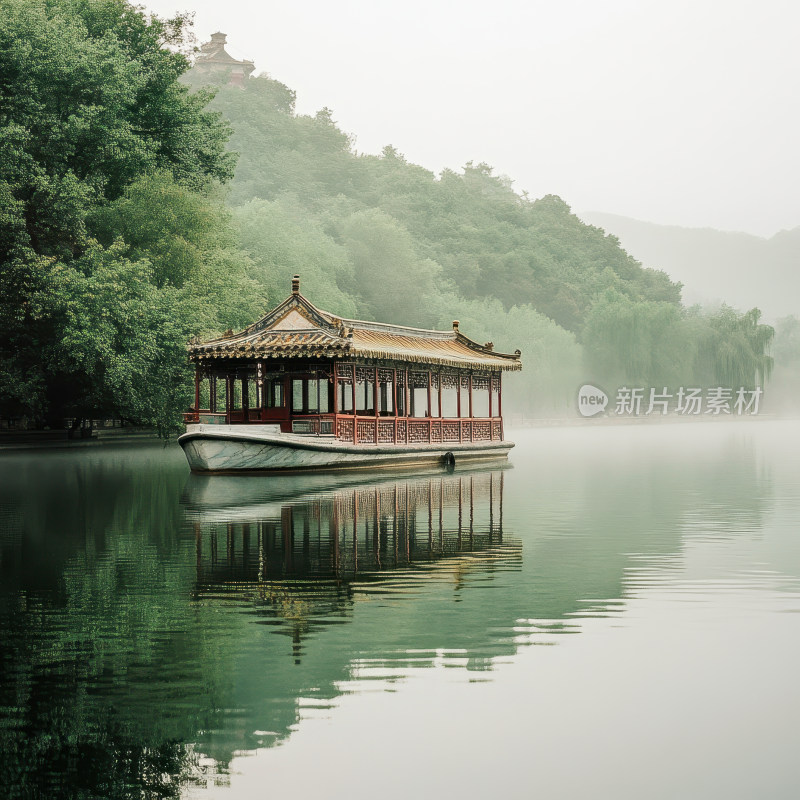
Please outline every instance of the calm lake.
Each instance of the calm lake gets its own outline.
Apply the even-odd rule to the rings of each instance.
[[[1,797],[370,798],[796,798],[800,788],[800,422],[761,421],[572,427],[512,431],[511,468],[413,474],[361,473],[306,477],[192,476],[176,443],[0,454],[0,793]]]

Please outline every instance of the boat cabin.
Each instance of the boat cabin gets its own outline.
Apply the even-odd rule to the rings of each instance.
[[[217,423],[230,425],[277,424],[284,433],[326,437],[354,444],[421,444],[499,441],[503,439],[501,372],[521,369],[520,351],[510,354],[495,352],[492,343],[478,344],[460,332],[457,320],[449,332],[346,319],[317,308],[300,294],[300,276],[293,276],[291,296],[241,333],[228,332],[220,338],[189,344],[189,359],[196,364],[194,405],[185,416],[186,424]]]

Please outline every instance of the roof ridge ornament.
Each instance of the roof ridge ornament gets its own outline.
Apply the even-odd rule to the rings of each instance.
[[[300,291],[300,274],[295,274],[292,279],[292,284],[291,282],[292,290],[292,295],[299,295]]]

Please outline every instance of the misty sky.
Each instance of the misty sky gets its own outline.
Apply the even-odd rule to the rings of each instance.
[[[800,225],[800,109],[799,4],[785,0],[658,0],[496,0],[492,2],[428,0],[397,3],[362,0],[282,2],[275,0],[143,0],[149,9],[162,16],[178,10],[194,10],[197,41],[206,41],[216,29],[228,33],[231,54],[255,60],[257,69],[297,90],[297,111],[308,114],[328,105],[339,126],[354,136],[357,151],[375,153],[390,142],[410,160],[436,171],[485,160],[533,197],[557,193],[578,212],[596,209],[660,223],[747,231],[764,236]]]

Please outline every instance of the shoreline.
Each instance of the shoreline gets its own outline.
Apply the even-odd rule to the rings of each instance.
[[[156,429],[138,428],[128,428],[93,429],[91,438],[68,438],[68,430],[58,431],[41,431],[37,430],[7,431],[0,432],[0,453],[28,450],[59,450],[123,444],[138,444],[158,441],[159,437]]]
[[[740,424],[750,422],[800,421],[800,414],[782,416],[775,414],[741,415],[693,415],[625,416],[607,415],[590,418],[577,417],[537,418],[508,420],[505,425],[506,432],[517,430],[564,428],[584,428],[642,425],[700,424],[704,423],[723,424]],[[139,445],[160,441],[165,444],[177,443],[178,434],[168,439],[160,438],[154,429],[138,428],[124,429],[116,428],[104,429],[93,430],[93,437],[82,439],[68,439],[66,431],[24,431],[0,433],[0,453],[34,450],[59,450],[120,445]]]

